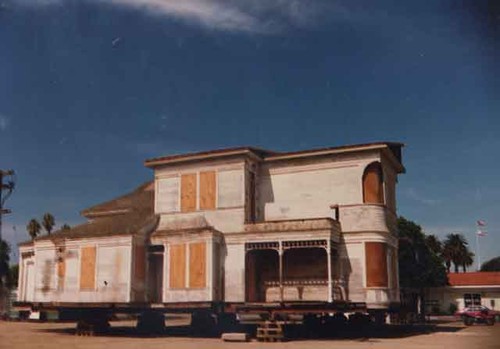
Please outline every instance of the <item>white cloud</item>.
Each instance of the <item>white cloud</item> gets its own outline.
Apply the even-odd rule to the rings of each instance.
[[[119,6],[134,8],[155,15],[164,16],[202,27],[217,30],[235,32],[266,33],[273,33],[290,26],[304,27],[315,24],[320,16],[324,15],[327,8],[342,12],[342,7],[329,0],[85,0],[91,2],[109,3]],[[65,0],[18,0],[21,4],[35,6],[62,4]]]
[[[441,200],[427,197],[421,194],[414,188],[410,188],[406,190],[406,196],[416,201],[426,205],[434,205],[438,204],[442,201]]]
[[[0,131],[4,131],[8,128],[9,124],[9,121],[7,117],[3,115],[0,115]]]

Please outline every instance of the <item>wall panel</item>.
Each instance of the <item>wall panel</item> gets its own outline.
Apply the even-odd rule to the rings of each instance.
[[[243,198],[243,189],[244,185],[243,180],[243,170],[236,170],[232,171],[222,171],[218,173],[218,208],[236,207],[243,206],[244,203]]]
[[[173,177],[171,178],[165,178],[157,179],[157,192],[155,193],[156,203],[156,211],[159,213],[164,213],[177,212],[179,209],[179,177]]]

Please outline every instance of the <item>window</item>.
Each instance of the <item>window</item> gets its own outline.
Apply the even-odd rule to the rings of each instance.
[[[464,303],[465,307],[478,306],[482,305],[481,304],[481,295],[479,294],[472,294],[466,293],[468,294],[464,294]]]
[[[367,166],[364,172],[363,177],[363,203],[374,203],[383,204],[384,202],[383,178],[381,166],[379,162],[374,162]]]

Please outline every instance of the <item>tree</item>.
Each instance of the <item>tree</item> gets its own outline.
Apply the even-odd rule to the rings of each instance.
[[[0,291],[2,287],[6,282],[6,280],[9,274],[10,247],[9,244],[5,241],[4,240],[0,240]]]
[[[28,224],[27,226],[27,230],[29,234],[33,241],[37,236],[38,236],[41,230],[41,226],[39,222],[35,219],[31,219]]]
[[[443,254],[448,267],[452,261],[454,267],[454,271],[458,274],[460,266],[464,267],[472,264],[472,257],[473,255],[468,248],[468,243],[463,235],[455,233],[453,234],[448,234],[444,243]]]
[[[465,269],[473,264],[475,254],[467,250],[466,253],[463,254],[460,260],[461,265],[464,273],[468,270]]]
[[[20,265],[16,264],[11,266],[10,265],[9,271],[7,276],[6,285],[8,289],[13,289],[17,287],[18,286],[19,266]]]
[[[441,242],[435,235],[431,234],[432,235],[427,235],[425,238],[425,242],[429,249],[437,255],[442,255],[442,244]]]
[[[55,220],[53,215],[49,213],[45,213],[42,219],[42,224],[48,235],[50,235],[52,231],[55,224]]]
[[[500,256],[498,256],[487,261],[481,265],[481,271],[500,271]]]
[[[71,229],[71,227],[67,224],[65,223],[61,228],[61,230],[66,231]]]
[[[432,238],[428,238],[423,232],[421,226],[403,217],[399,217],[397,222],[399,235],[399,270],[400,286],[402,289],[417,290],[421,306],[420,312],[423,316],[425,312],[425,303],[424,298],[425,292],[425,288],[443,286],[447,284],[447,275],[443,260],[440,254],[436,253],[430,246],[436,247]]]

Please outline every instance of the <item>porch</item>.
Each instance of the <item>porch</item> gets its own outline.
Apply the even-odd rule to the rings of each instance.
[[[338,255],[333,243],[330,239],[320,239],[318,240],[283,240],[263,242],[249,242],[245,244],[245,301],[252,303],[289,302],[329,302],[345,300],[345,292],[337,277]]]

